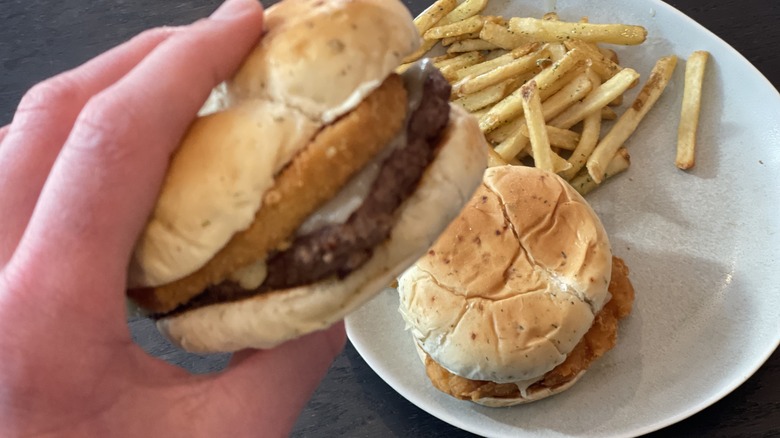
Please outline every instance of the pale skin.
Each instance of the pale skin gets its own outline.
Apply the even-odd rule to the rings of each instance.
[[[132,248],[153,206],[172,152],[212,87],[231,75],[261,36],[262,8],[256,0],[228,0],[214,15],[187,27],[150,30],[72,70],[35,85],[22,99],[10,125],[0,128],[0,270],[0,435],[32,437],[57,436],[285,436],[346,340],[342,324],[266,351],[245,351],[235,354],[226,372],[197,377],[148,355],[132,341],[126,322],[124,298],[126,271]]]

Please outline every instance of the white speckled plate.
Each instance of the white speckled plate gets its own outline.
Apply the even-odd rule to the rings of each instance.
[[[563,394],[532,404],[506,409],[485,408],[443,396],[430,386],[397,310],[398,299],[390,289],[347,319],[348,336],[369,365],[398,392],[424,410],[453,425],[485,436],[631,436],[650,432],[690,416],[718,400],[745,381],[771,355],[780,341],[780,119],[780,96],[773,86],[735,50],[698,24],[666,4],[652,0],[560,0],[556,7],[561,18],[572,20],[588,14],[592,22],[618,21],[641,24],[649,29],[649,40],[639,48],[618,48],[621,64],[635,68],[645,79],[656,59],[674,53],[681,59],[669,88],[628,143],[633,167],[588,197],[610,234],[614,252],[627,261],[637,293],[635,311],[622,326],[617,347],[597,362],[578,384]],[[686,173],[674,167],[677,124],[683,85],[684,60],[692,51],[703,49],[712,53],[705,83],[696,169]],[[490,14],[541,16],[545,2],[492,0]],[[638,87],[629,93],[630,102]]]

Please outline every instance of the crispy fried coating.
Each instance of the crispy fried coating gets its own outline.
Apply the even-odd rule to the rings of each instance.
[[[207,287],[222,282],[233,272],[265,258],[270,251],[285,248],[295,231],[311,213],[335,196],[342,186],[387,145],[401,129],[406,115],[407,94],[400,76],[392,75],[354,110],[319,132],[310,145],[300,152],[277,177],[274,185],[264,196],[263,203],[249,228],[234,235],[228,243],[201,269],[177,281],[159,287],[127,291],[129,295],[142,307],[152,312],[161,313],[170,311],[201,293]],[[262,159],[262,157],[247,157],[247,159]]]
[[[532,392],[536,389],[559,387],[573,379],[593,362],[615,346],[619,320],[628,316],[632,309],[634,298],[634,289],[629,278],[629,270],[622,259],[613,256],[612,265],[612,274],[608,288],[612,297],[597,315],[592,326],[563,362],[549,372],[539,381],[529,387],[527,391]],[[434,387],[456,398],[466,400],[476,400],[487,397],[496,398],[517,398],[521,396],[519,388],[513,383],[501,384],[489,381],[470,380],[451,373],[426,355],[425,360],[426,372]]]

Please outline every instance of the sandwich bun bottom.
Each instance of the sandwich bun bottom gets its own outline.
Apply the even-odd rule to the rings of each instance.
[[[397,210],[397,219],[389,239],[376,248],[370,260],[341,280],[333,277],[305,286],[269,292],[234,302],[215,304],[191,310],[158,320],[157,327],[175,343],[187,350],[195,352],[226,352],[249,348],[271,348],[285,341],[328,327],[365,302],[386,286],[406,267],[418,258],[457,214],[479,184],[486,165],[487,146],[474,118],[455,106],[451,106],[449,123],[440,142],[436,157],[426,170],[415,191]]]

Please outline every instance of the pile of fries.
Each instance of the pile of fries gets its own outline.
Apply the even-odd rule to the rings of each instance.
[[[658,99],[668,84],[677,63],[676,56],[666,56],[658,60],[634,101],[619,117],[614,108],[623,105],[623,92],[639,84],[639,74],[633,69],[621,66],[616,53],[602,44],[637,45],[645,42],[647,31],[641,26],[621,24],[591,24],[586,17],[576,22],[561,21],[555,12],[545,14],[542,18],[489,16],[481,14],[489,0],[438,0],[414,20],[423,41],[422,48],[405,61],[411,63],[424,56],[439,42],[445,47],[447,54],[431,59],[453,86],[452,100],[478,117],[480,127],[493,149],[490,165],[527,164],[558,173],[584,196],[606,179],[627,169],[630,164],[629,154],[623,145]],[[678,167],[687,168],[693,165],[693,148],[700,101],[693,92],[687,106],[690,120],[681,120]],[[612,125],[602,134],[602,121],[614,121]],[[697,76],[699,97],[701,92],[701,75]]]

